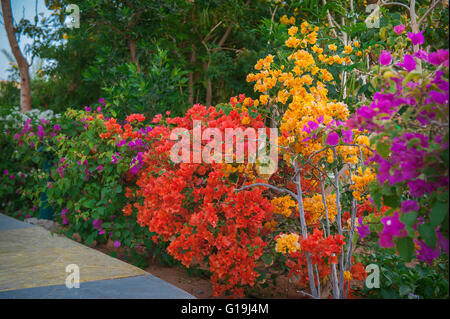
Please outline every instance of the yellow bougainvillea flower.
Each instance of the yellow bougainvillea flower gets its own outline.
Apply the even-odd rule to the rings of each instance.
[[[344,51],[347,55],[348,54],[352,53],[353,49],[351,46],[352,45],[348,45],[344,47]]]
[[[350,272],[351,271],[346,270],[344,273],[344,279],[348,281],[352,280],[352,276]]]
[[[283,253],[283,254],[296,252],[300,250],[299,238],[298,234],[290,233],[292,234],[282,234],[277,237],[276,242],[275,251],[278,252]]]
[[[274,213],[282,215],[286,217],[290,216],[292,212],[291,208],[296,207],[296,203],[289,195],[282,197],[276,197],[270,201],[274,209]]]
[[[294,36],[298,31],[298,27],[294,26],[293,25],[290,29],[289,27],[288,33],[290,36]]]

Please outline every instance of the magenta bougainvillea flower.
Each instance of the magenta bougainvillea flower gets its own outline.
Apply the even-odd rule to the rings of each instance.
[[[347,129],[349,130],[343,130],[342,133],[342,138],[343,142],[349,144],[353,143],[353,136],[352,138],[353,133],[351,129]]]
[[[312,121],[308,121],[308,125],[311,130],[316,130],[319,126],[316,122]]]
[[[329,133],[326,140],[326,144],[330,146],[334,146],[338,145],[339,141],[339,135],[335,132],[333,131]]]
[[[405,229],[405,225],[399,219],[399,215],[397,211],[393,216],[387,216],[382,218],[381,221],[383,223],[384,227],[383,231],[379,235],[379,243],[381,247],[386,248],[394,247],[393,238],[394,236],[399,237],[403,237],[407,236],[407,232]]]
[[[399,35],[403,32],[405,31],[405,26],[403,25],[398,25],[394,27],[394,32]]]
[[[441,250],[439,246],[435,247],[434,249],[426,245],[423,241],[415,239],[414,240],[415,242],[418,246],[418,250],[416,251],[416,255],[417,259],[426,262],[431,265],[433,264],[433,260],[439,257]]]
[[[392,59],[391,54],[388,52],[384,50],[383,50],[379,58],[379,63],[382,65],[389,65],[391,63]]]
[[[42,139],[44,138],[44,130],[43,126],[39,125],[38,128],[38,130],[36,134]]]
[[[63,208],[61,212],[61,216],[63,219],[63,225],[67,225],[69,222],[69,221],[66,217],[66,212],[67,214],[68,210],[66,207],[64,210]]]
[[[426,193],[430,192],[431,188],[429,184],[425,181],[421,179],[415,179],[417,180],[412,180],[408,181],[408,186],[410,189],[410,195],[414,197],[421,197]]]
[[[404,57],[404,61],[400,63],[399,63],[396,65],[404,68],[409,72],[410,72],[416,69],[416,62],[412,56],[407,54]]]
[[[448,67],[449,65],[449,51],[447,50],[442,49],[435,52],[430,52],[426,57],[426,61],[434,65],[439,65],[443,64],[443,65]]]
[[[370,233],[369,225],[365,225],[364,226],[362,217],[359,217],[358,221],[360,226],[358,226],[356,227],[360,238],[364,238],[368,236]]]
[[[419,206],[417,202],[413,200],[406,200],[401,203],[401,209],[402,213],[407,213],[413,211],[417,211],[419,208]]]
[[[114,245],[114,247],[118,248],[122,245],[121,244],[119,240],[116,240],[113,245]]]
[[[433,101],[434,102],[438,104],[448,104],[449,100],[449,98],[448,91],[447,94],[433,90],[429,92],[429,94]]]
[[[422,45],[424,43],[424,39],[423,32],[425,31],[421,31],[417,33],[408,32],[408,38],[412,41],[413,45]]]

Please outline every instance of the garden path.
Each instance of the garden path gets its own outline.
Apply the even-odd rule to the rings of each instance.
[[[18,298],[81,299],[111,298],[130,299],[140,298],[171,299],[190,299],[195,297],[165,281],[158,278],[145,271],[67,238],[50,232],[42,227],[28,224],[2,214],[0,214],[0,299]],[[71,264],[76,264],[79,269],[79,288],[66,288],[66,278],[75,272],[66,272],[66,267]]]

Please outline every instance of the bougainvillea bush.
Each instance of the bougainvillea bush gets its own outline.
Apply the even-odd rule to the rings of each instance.
[[[373,53],[356,38],[346,35],[344,43],[330,41],[330,29],[303,22],[297,27],[294,19],[283,16],[284,46],[258,60],[246,80],[254,87],[254,96],[237,95],[216,106],[193,105],[181,116],[173,117],[169,111],[148,119],[142,114],[124,114],[113,109],[105,99],[83,110],[69,110],[55,121],[28,121],[13,137],[17,144],[34,151],[37,167],[33,170],[34,186],[19,188],[21,194],[39,206],[43,192],[69,237],[77,233],[86,244],[110,242],[117,248],[124,247],[134,263],[143,266],[146,254],[159,256],[168,263],[199,270],[210,276],[215,296],[240,297],[277,283],[278,278],[287,277],[302,297],[339,299],[356,297],[425,298],[448,297],[448,151],[449,51],[425,49],[423,32],[400,24],[383,31],[398,37],[387,46],[375,46]],[[244,162],[219,160],[211,151],[228,152],[225,142],[212,139],[217,135],[226,136],[226,129],[258,131],[255,136],[244,139]],[[276,156],[267,162],[249,160],[251,143],[274,131],[278,131]],[[203,137],[199,143],[204,161],[197,161],[197,152],[191,152],[196,132]],[[173,133],[181,130],[187,133],[188,156]],[[369,87],[361,97],[355,88],[356,79]],[[366,281],[372,268],[371,276],[379,275],[378,288]],[[14,180],[6,170],[2,179]],[[267,144],[263,149],[269,152],[276,146]],[[140,247],[147,248],[142,256],[136,252]],[[186,160],[175,162],[174,154]],[[433,290],[428,287],[438,281]]]
[[[98,103],[83,110],[68,110],[56,124],[44,121],[35,126],[29,125],[26,130],[16,136],[17,142],[46,155],[38,157],[40,165],[34,174],[36,188],[24,190],[23,196],[32,200],[38,205],[42,204],[41,194],[46,193],[49,205],[54,209],[54,218],[64,227],[66,235],[73,237],[74,235],[87,244],[111,242],[115,248],[125,248],[123,259],[128,259],[139,266],[145,267],[145,257],[137,253],[143,249],[156,250],[150,239],[153,234],[138,225],[135,218],[122,211],[123,205],[136,182],[136,175],[143,164],[143,153],[148,150],[148,144],[143,137],[152,129],[149,123],[144,124],[145,116],[132,114],[121,124],[114,118],[105,118],[102,109],[107,104],[103,98]],[[162,253],[156,254],[169,264],[174,262],[162,251],[163,247],[157,247]]]
[[[33,174],[39,167],[40,153],[33,151],[35,148],[20,140],[20,136],[28,132],[33,126],[37,127],[43,123],[48,123],[53,122],[58,119],[59,114],[54,114],[52,110],[43,111],[36,109],[24,114],[20,112],[18,107],[2,107],[0,115],[0,130],[2,133],[0,139],[0,148],[2,151],[2,160],[0,163],[0,196],[1,204],[0,209],[4,212],[21,219],[33,216],[38,213],[38,207],[29,200],[21,196],[26,189],[32,189],[34,186]]]

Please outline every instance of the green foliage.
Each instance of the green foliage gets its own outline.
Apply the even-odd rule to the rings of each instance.
[[[448,298],[449,294],[449,286],[448,277],[449,273],[448,262],[448,256],[443,259],[436,260],[434,267],[424,263],[418,263],[410,264],[406,263],[404,259],[396,254],[394,249],[382,249],[375,246],[373,253],[363,257],[364,264],[375,264],[379,266],[380,270],[380,288],[366,288],[362,291],[365,296],[372,298],[397,299],[411,299]]]
[[[181,115],[186,108],[186,71],[181,71],[177,67],[171,66],[167,56],[167,52],[157,48],[157,53],[152,57],[151,66],[146,74],[137,72],[137,66],[131,63],[126,63],[113,68],[104,72],[100,71],[101,67],[92,67],[85,75],[86,78],[97,78],[102,77],[110,80],[105,82],[103,89],[103,97],[109,102],[111,107],[116,112],[118,119],[124,119],[126,115],[134,113],[140,113],[150,117],[169,111],[176,115]]]

